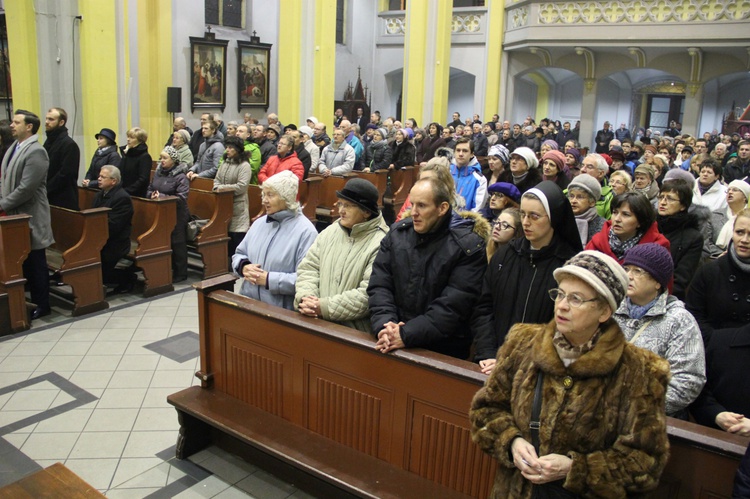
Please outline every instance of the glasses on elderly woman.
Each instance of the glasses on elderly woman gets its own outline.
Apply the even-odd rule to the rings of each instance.
[[[562,301],[562,300],[567,298],[567,301],[570,306],[574,308],[580,308],[584,303],[597,301],[597,298],[589,299],[585,299],[580,295],[576,293],[572,293],[568,294],[562,290],[558,288],[554,288],[548,292],[551,299],[556,302]]]

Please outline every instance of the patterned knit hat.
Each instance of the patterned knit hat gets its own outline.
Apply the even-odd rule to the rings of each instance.
[[[169,156],[175,166],[180,164],[180,158],[179,154],[174,147],[170,146],[166,146],[163,151],[164,152]]]
[[[299,178],[291,170],[283,170],[267,179],[263,184],[263,188],[267,187],[272,189],[281,197],[285,200],[288,209],[295,212],[299,206],[297,199],[299,184]]]
[[[495,156],[499,158],[504,165],[508,165],[510,160],[510,154],[508,148],[501,144],[496,144],[491,146],[488,152],[488,156]]]
[[[623,262],[623,266],[632,265],[640,268],[648,272],[661,286],[663,290],[667,290],[669,283],[673,276],[674,266],[670,252],[665,248],[658,244],[654,243],[646,243],[634,246],[625,253]]]
[[[612,311],[616,311],[625,296],[628,284],[628,278],[626,273],[616,260],[606,254],[593,250],[587,250],[579,253],[565,263],[563,267],[556,269],[553,273],[554,277],[558,284],[567,276],[572,276],[582,280],[593,288],[601,297],[605,298]]]

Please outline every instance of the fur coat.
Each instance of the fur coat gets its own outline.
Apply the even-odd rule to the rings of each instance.
[[[601,326],[604,331],[593,349],[565,368],[553,344],[555,324],[519,324],[512,329],[498,354],[496,366],[482,389],[475,395],[470,412],[472,438],[482,450],[497,459],[499,463],[491,498],[530,498],[533,488],[513,464],[510,445],[517,436],[531,442],[529,426],[538,371],[544,371],[540,435],[540,455],[555,453],[571,457],[572,466],[564,482],[565,489],[584,497],[624,497],[655,489],[668,458],[668,439],[666,430],[665,393],[669,377],[669,364],[656,354],[629,344],[615,322],[611,320]],[[565,377],[572,377],[572,384],[567,390],[562,383]]]

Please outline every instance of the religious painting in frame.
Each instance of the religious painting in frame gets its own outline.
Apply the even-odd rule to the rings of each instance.
[[[241,108],[254,107],[260,107],[267,111],[269,105],[270,63],[270,52],[272,44],[238,41],[238,112]]]
[[[223,113],[226,104],[226,62],[228,41],[202,38],[190,37],[191,47],[191,110],[193,111],[197,108],[220,108]]]

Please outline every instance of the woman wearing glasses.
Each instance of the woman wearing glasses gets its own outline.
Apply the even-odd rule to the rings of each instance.
[[[518,208],[521,197],[521,193],[514,184],[506,182],[498,182],[490,185],[487,189],[489,199],[487,204],[478,212],[489,221],[494,221],[506,208]]]
[[[693,197],[692,186],[681,180],[668,180],[663,183],[658,199],[657,210],[657,224],[660,232],[669,240],[671,254],[674,264],[674,280],[673,293],[677,298],[684,300],[685,294],[694,274],[700,263],[704,241],[698,217],[695,212],[688,211],[691,206]]]
[[[687,408],[698,396],[706,381],[704,348],[699,326],[691,313],[687,311],[683,302],[668,293],[667,289],[674,267],[669,251],[657,244],[649,243],[634,247],[626,254],[623,265],[628,276],[627,296],[615,313],[614,317],[628,341],[636,346],[650,350],[668,361],[672,375],[666,392],[666,415],[687,420]]]
[[[497,365],[472,402],[470,413],[472,438],[482,450],[498,460],[499,464],[491,497],[501,498],[560,497],[623,497],[642,494],[656,487],[669,455],[664,407],[669,371],[668,362],[652,352],[629,344],[612,316],[625,295],[628,284],[627,275],[614,259],[596,251],[584,251],[575,256],[554,272],[555,281],[547,299],[554,306],[554,319],[545,324],[517,324],[509,333],[497,356]]]
[[[519,209],[515,207],[508,207],[501,212],[497,217],[492,224],[492,232],[486,248],[488,263],[499,248],[508,244],[512,241],[523,236],[523,231]]]
[[[367,289],[374,259],[378,252],[381,241],[389,230],[378,208],[379,193],[373,184],[362,178],[349,179],[341,191],[337,191],[339,219],[321,232],[298,267],[295,298],[295,306],[302,314],[335,322],[366,332],[370,332],[370,325]]]
[[[475,358],[484,373],[489,373],[495,364],[497,352],[512,325],[521,322],[541,323],[549,321],[553,315],[553,305],[545,293],[554,286],[553,271],[582,249],[573,213],[570,204],[560,188],[552,182],[544,181],[524,194],[521,199],[520,214],[523,236],[498,249],[490,261],[479,302],[476,306],[471,326],[475,339]]]

